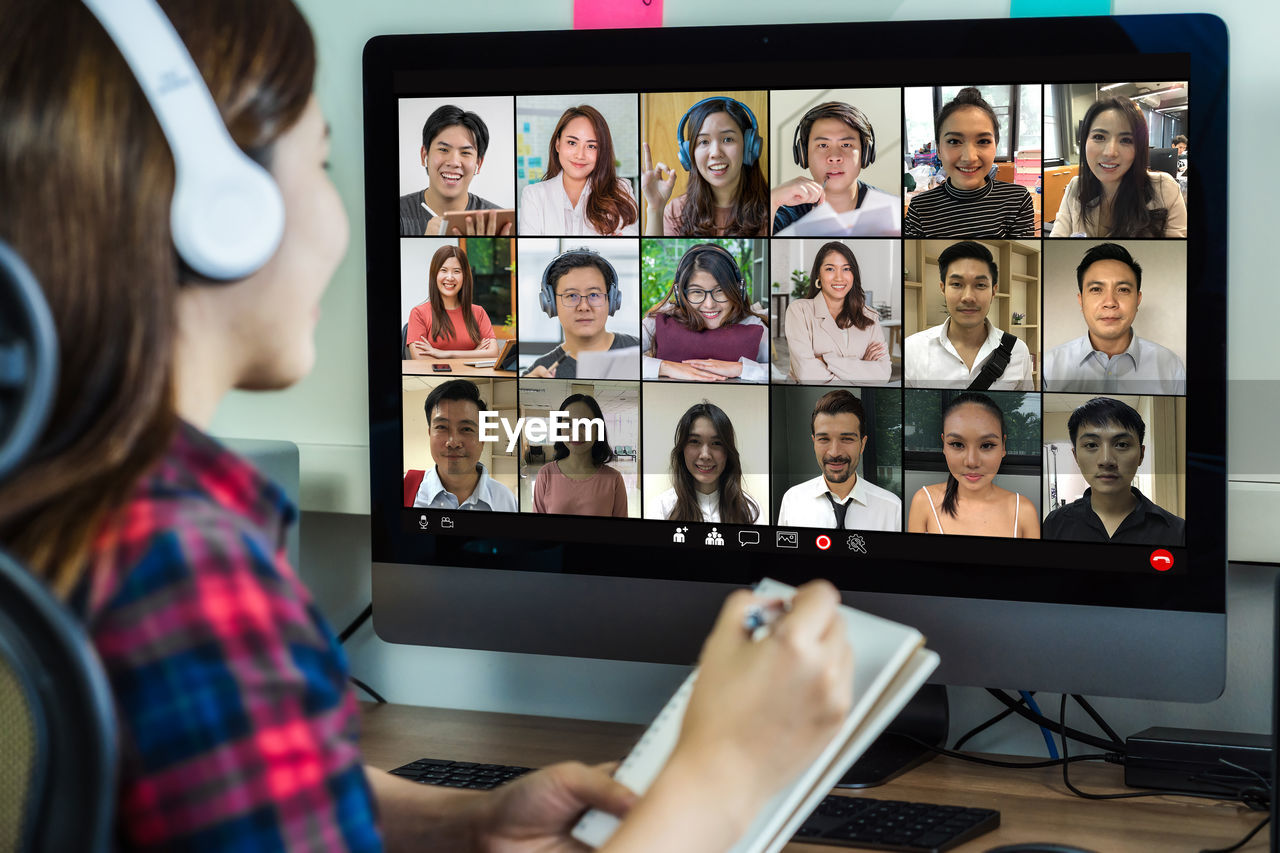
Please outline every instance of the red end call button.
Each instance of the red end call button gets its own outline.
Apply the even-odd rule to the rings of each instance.
[[[818,548],[823,551],[828,550],[831,546],[832,542],[829,536],[824,534],[816,537],[815,543]]]
[[[1155,570],[1163,572],[1171,569],[1174,564],[1174,560],[1173,556],[1168,550],[1162,549],[1156,549],[1151,554],[1149,560],[1150,564]]]

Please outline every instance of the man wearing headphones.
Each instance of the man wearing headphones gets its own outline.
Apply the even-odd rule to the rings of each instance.
[[[553,259],[544,271],[539,299],[541,308],[547,315],[558,319],[563,329],[564,342],[535,361],[524,376],[531,378],[603,378],[579,374],[577,360],[580,352],[617,350],[639,346],[639,340],[634,336],[607,331],[606,320],[622,305],[616,270],[602,255],[585,247],[568,251]],[[632,366],[630,378],[640,379],[638,358]],[[610,376],[617,378],[611,370]]]
[[[799,176],[774,188],[770,198],[774,234],[799,220],[825,201],[838,215],[863,208],[886,206],[898,212],[900,203],[895,196],[871,186],[859,179],[861,169],[874,163],[876,154],[874,131],[867,117],[861,110],[847,103],[832,101],[816,105],[804,115],[796,129],[793,141],[793,157],[796,164],[809,170],[812,178]],[[846,233],[844,229],[835,228],[810,236],[840,236]]]

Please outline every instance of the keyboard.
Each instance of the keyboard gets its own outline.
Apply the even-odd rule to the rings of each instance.
[[[911,853],[941,853],[995,829],[1000,825],[1000,814],[995,810],[835,795],[825,797],[796,833],[795,840],[811,843]],[[391,773],[422,784],[478,790],[489,790],[529,772],[533,768],[424,758],[394,769]]]

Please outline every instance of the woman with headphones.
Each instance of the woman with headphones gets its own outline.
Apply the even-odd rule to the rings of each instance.
[[[121,849],[379,851],[383,849],[570,849],[569,830],[586,807],[601,808],[624,818],[606,852],[725,850],[778,791],[818,757],[852,704],[852,658],[830,583],[807,584],[776,628],[790,640],[752,642],[742,622],[755,597],[743,590],[731,595],[706,645],[677,750],[642,799],[596,768],[570,763],[547,768],[488,793],[431,788],[364,766],[358,742],[359,708],[336,636],[288,561],[282,544],[297,513],[281,489],[208,434],[215,410],[231,389],[284,389],[312,369],[318,304],[348,244],[347,216],[327,172],[328,132],[314,89],[315,41],[303,16],[289,0],[163,0],[165,15],[151,0],[24,0],[7,4],[0,54],[0,237],[23,256],[42,286],[61,344],[54,410],[31,455],[0,487],[0,542],[80,614],[110,681],[118,717],[117,844]],[[220,205],[201,204],[211,186],[223,191]]]
[[[860,209],[884,207],[891,211],[895,228],[878,230],[876,236],[899,236],[901,229],[900,201],[896,196],[870,186],[860,179],[861,170],[875,163],[876,152],[874,131],[868,118],[861,110],[847,103],[832,101],[817,105],[806,113],[796,128],[792,150],[795,163],[809,170],[812,177],[799,176],[774,188],[770,196],[771,216],[775,234],[803,217],[825,201],[838,215]],[[830,230],[809,233],[805,236],[841,236],[847,233],[833,220]]]
[[[755,383],[768,382],[769,340],[765,321],[751,310],[744,279],[736,260],[727,249],[713,243],[701,243],[689,248],[678,263],[673,283],[665,297],[647,313],[642,323],[642,379],[664,378],[697,381],[722,381],[729,378]]]
[[[680,165],[690,174],[686,192],[672,200],[676,173],[660,161],[655,166],[649,144],[645,142],[641,187],[646,206],[644,235],[648,236],[739,237],[768,236],[769,195],[767,181],[759,163],[762,142],[756,118],[748,106],[730,97],[710,97],[697,102],[682,116],[677,129]]]

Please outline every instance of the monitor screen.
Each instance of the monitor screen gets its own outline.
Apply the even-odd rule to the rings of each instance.
[[[1138,670],[1161,642],[1194,645],[1200,698],[1220,690],[1225,578],[1225,156],[1172,171],[1158,159],[1178,135],[1195,138],[1197,151],[1225,151],[1225,32],[1216,17],[1169,16],[376,37],[365,50],[365,132],[375,623],[384,637],[410,642],[687,663],[722,590],[770,576],[793,583],[826,576],[855,603],[925,624],[960,653],[967,634],[985,634],[982,660],[941,670],[943,678],[1017,687],[996,654],[1024,630],[1131,645]],[[454,582],[472,587],[477,614],[444,591]],[[544,614],[538,626],[517,624],[522,607]],[[1106,648],[1083,642],[1079,665]]]

